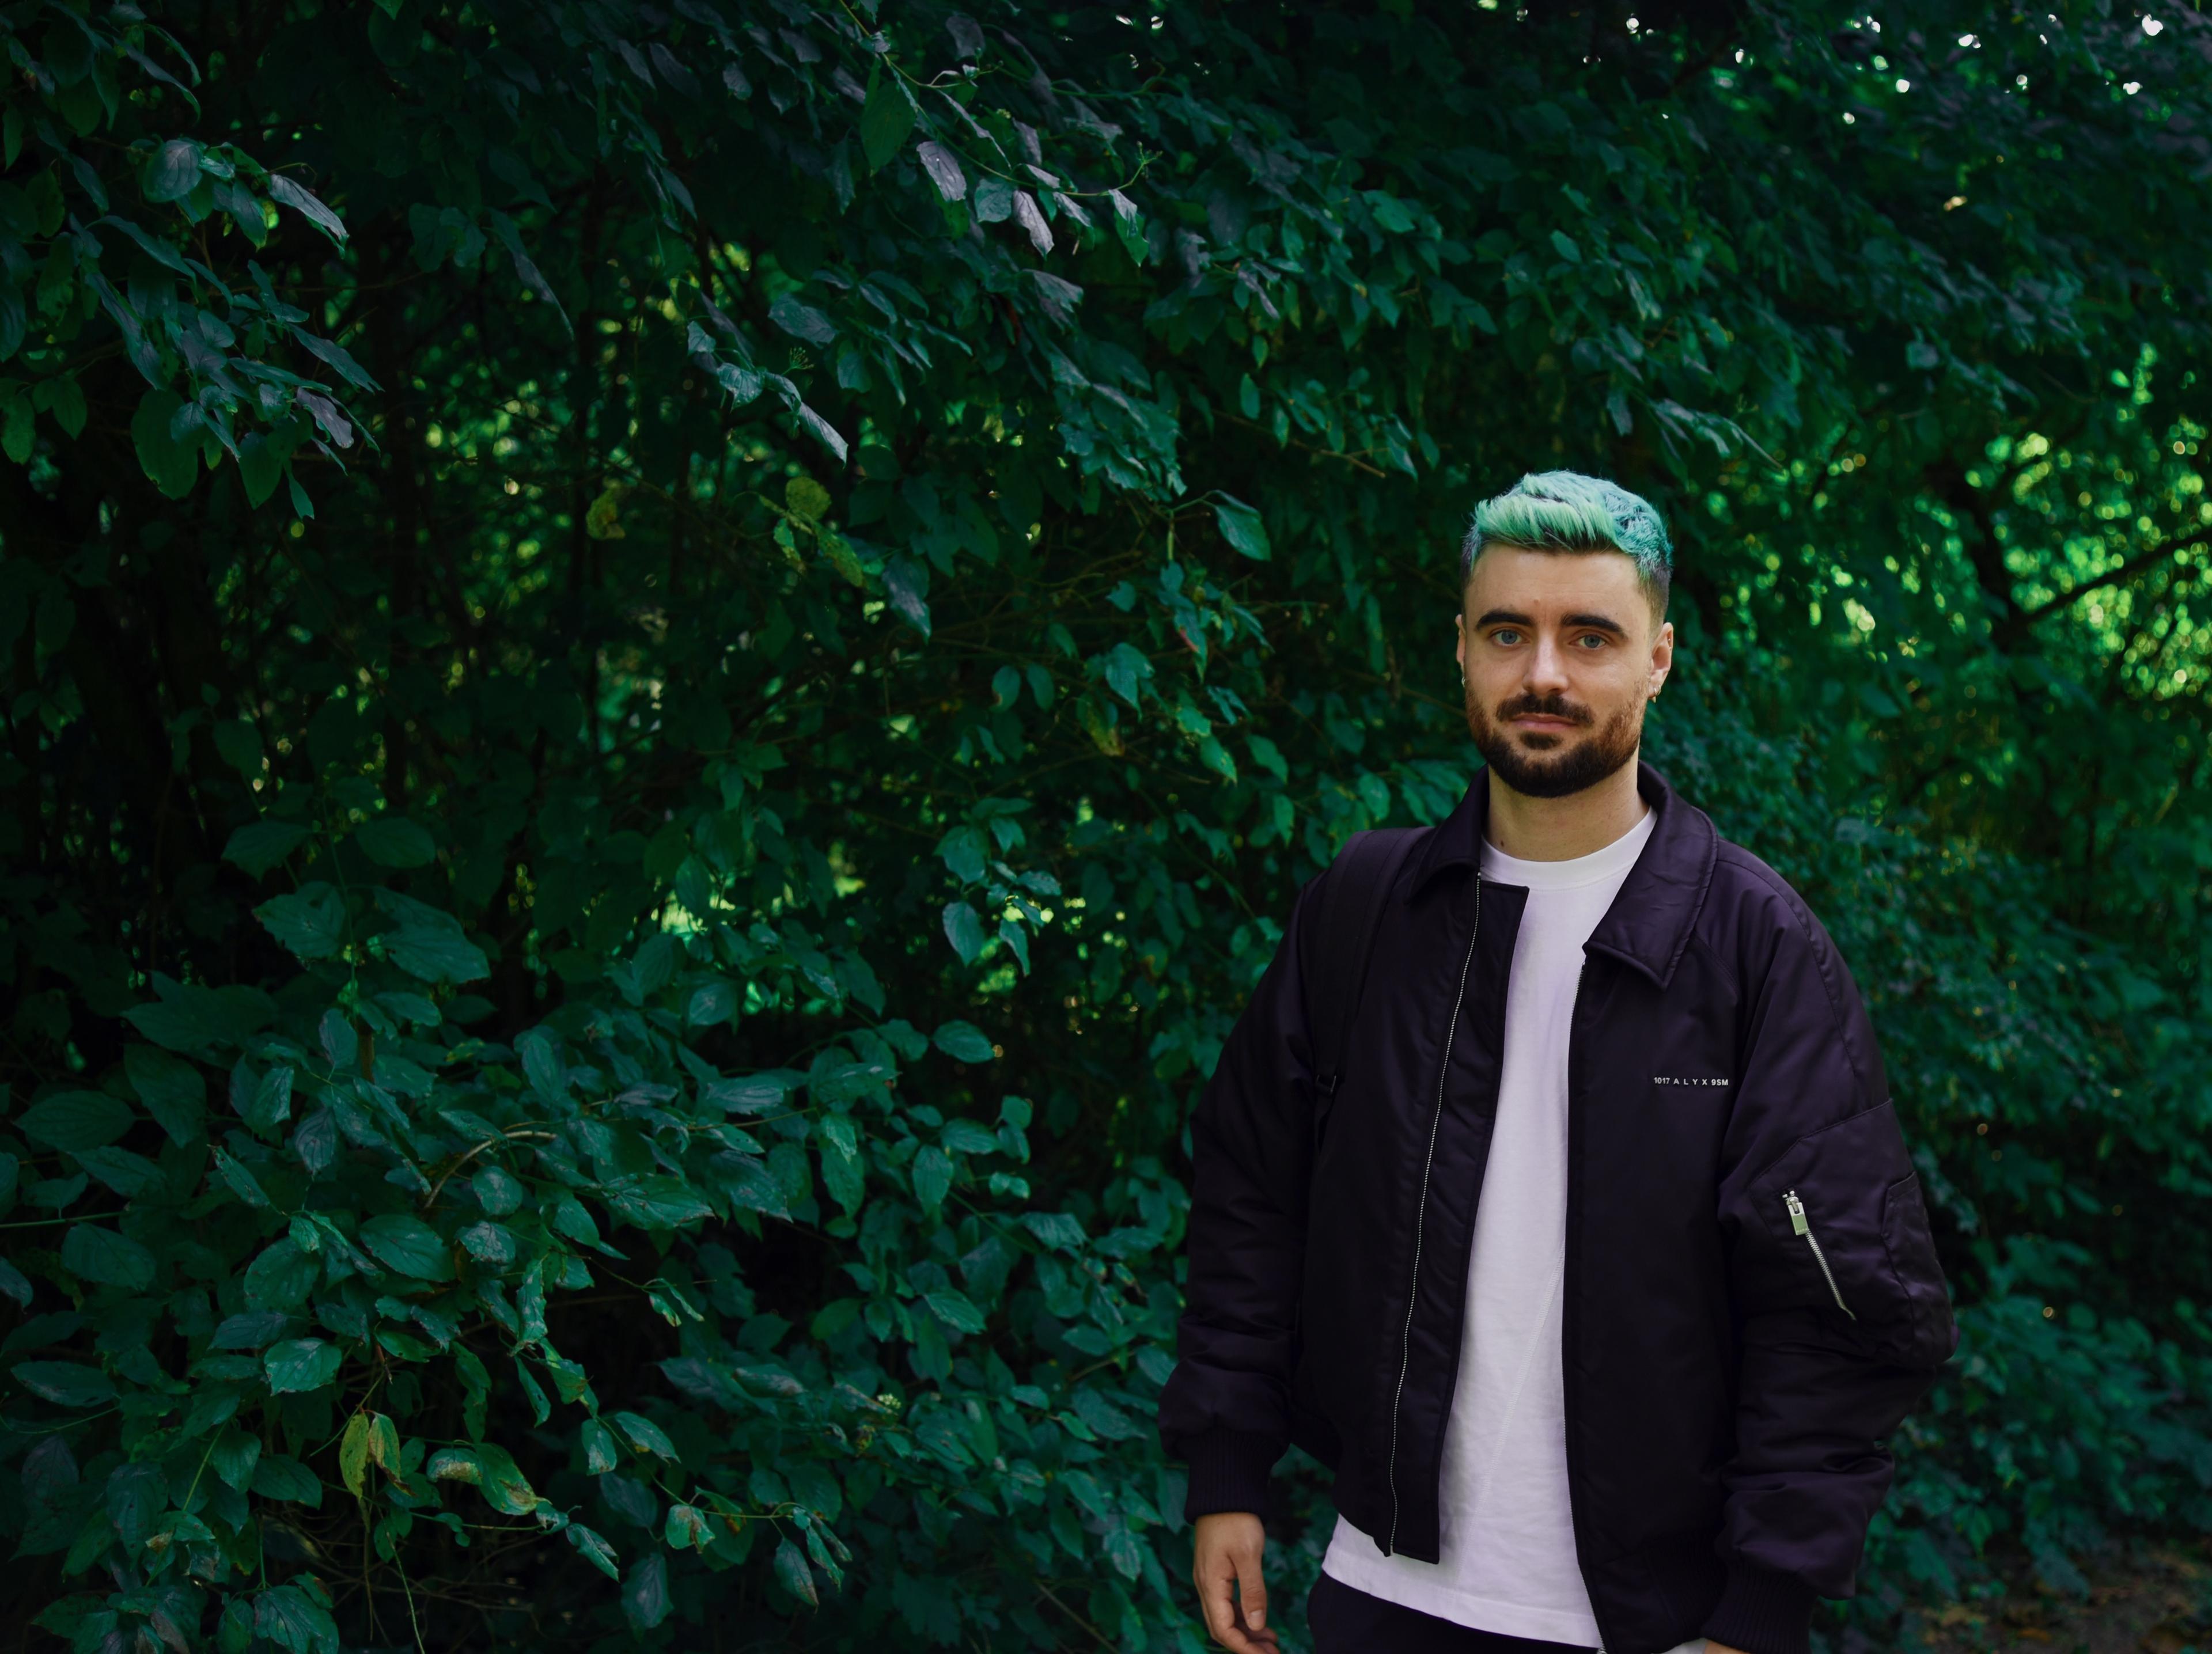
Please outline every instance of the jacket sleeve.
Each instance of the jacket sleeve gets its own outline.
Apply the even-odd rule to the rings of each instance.
[[[1872,1028],[1850,977],[1828,936],[1795,895],[1770,874],[1772,923],[1740,928],[1759,939],[1737,963],[1747,1029],[1718,1194],[1741,1356],[1733,1458],[1721,1472],[1725,1502],[1718,1549],[1728,1567],[1728,1583],[1705,1634],[1752,1654],[1806,1654],[1814,1597],[1850,1596],[1869,1518],[1889,1487],[1894,1465],[1885,1440],[1925,1391],[1957,1340],[1915,1172],[1898,1126]]]
[[[1297,1322],[1313,1141],[1314,1094],[1299,954],[1318,879],[1302,894],[1281,944],[1231,1033],[1192,1122],[1193,1194],[1187,1234],[1185,1309],[1178,1325],[1178,1361],[1161,1397],[1159,1428],[1168,1454],[1189,1464],[1186,1517],[1229,1511],[1266,1512],[1270,1472],[1290,1441],[1289,1395],[1297,1354]]]

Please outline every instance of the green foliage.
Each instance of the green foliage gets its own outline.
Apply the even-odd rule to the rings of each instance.
[[[0,106],[0,625],[13,675],[0,772],[0,970],[7,973],[0,1499],[9,1596],[78,1649],[593,1645],[1189,1649],[1178,1472],[1160,1462],[1149,1417],[1172,1358],[1188,1107],[1298,886],[1357,828],[1440,815],[1472,772],[1448,651],[1465,513],[1525,469],[1602,470],[1662,503],[1675,531],[1682,666],[1651,740],[1678,785],[1808,892],[1869,991],[1962,1303],[1965,1348],[1908,1437],[1858,1615],[1958,1590],[2020,1549],[2057,1584],[2108,1534],[2212,1524],[2203,888],[2207,866],[2203,357],[2212,227],[2188,136],[2210,116],[2194,15],[2004,19],[1937,3],[1879,30],[1804,6],[1587,8],[890,8],[379,2],[377,5],[0,9],[13,70]],[[1309,1498],[1285,1530],[1285,1580],[1310,1578],[1326,1507]]]

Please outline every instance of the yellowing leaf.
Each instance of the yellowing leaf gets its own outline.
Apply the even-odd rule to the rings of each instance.
[[[604,541],[622,539],[628,536],[618,518],[619,505],[629,490],[627,484],[617,482],[609,483],[588,506],[586,524],[586,533],[593,539]]]
[[[371,1428],[368,1415],[357,1412],[349,1418],[341,1439],[338,1458],[342,1479],[348,1490],[358,1500],[365,1497],[367,1468],[371,1451]]]

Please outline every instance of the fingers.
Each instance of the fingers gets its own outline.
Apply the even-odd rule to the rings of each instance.
[[[1207,1631],[1215,1641],[1231,1654],[1276,1654],[1279,1645],[1275,1632],[1266,1621],[1266,1588],[1261,1574],[1261,1554],[1257,1546],[1212,1551],[1200,1557],[1196,1580]]]
[[[1207,1632],[1216,1643],[1244,1654],[1243,1633],[1238,1627],[1234,1598],[1235,1568],[1225,1550],[1201,1546],[1195,1560],[1194,1576]]]
[[[1239,1548],[1234,1557],[1240,1597],[1241,1617],[1243,1627],[1255,1641],[1273,1649],[1276,1639],[1267,1621],[1267,1594],[1261,1572],[1262,1548],[1257,1545]]]

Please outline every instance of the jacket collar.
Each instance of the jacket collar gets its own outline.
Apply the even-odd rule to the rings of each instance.
[[[1638,789],[1657,816],[1650,839],[1617,897],[1586,944],[1586,952],[1607,954],[1639,970],[1662,989],[1668,985],[1707,896],[1717,861],[1718,835],[1708,816],[1678,797],[1656,769],[1638,762]],[[1479,868],[1489,798],[1486,769],[1478,772],[1458,806],[1434,829],[1417,857],[1407,889],[1416,892],[1433,875],[1452,868]]]

